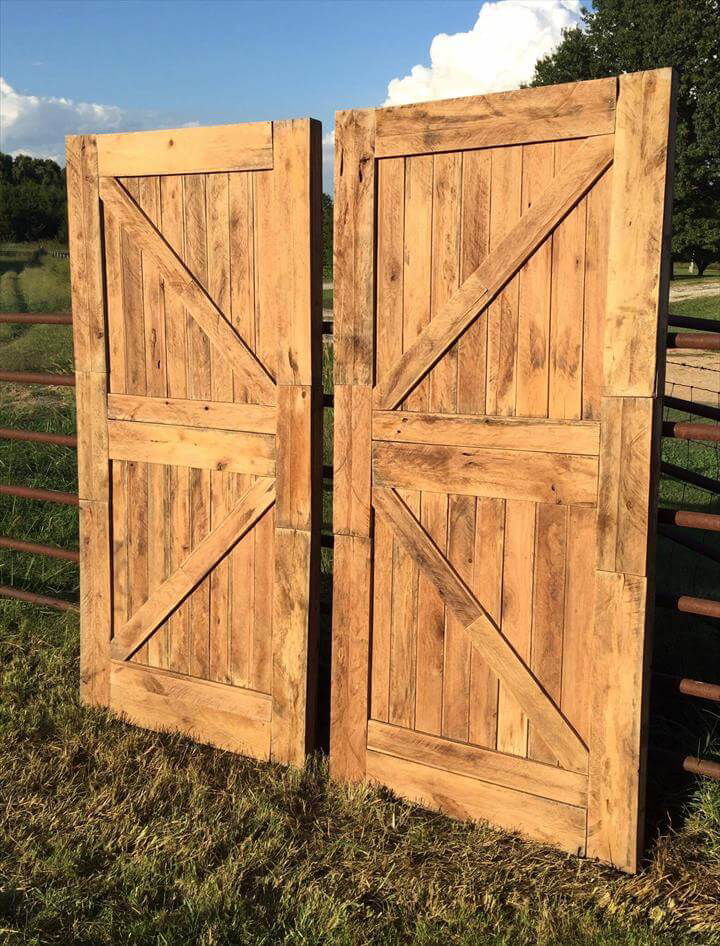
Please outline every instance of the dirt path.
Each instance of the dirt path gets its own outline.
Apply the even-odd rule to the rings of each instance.
[[[705,296],[715,295],[720,294],[720,279],[706,282],[687,285],[677,284],[671,286],[669,295],[670,301],[677,301]]]

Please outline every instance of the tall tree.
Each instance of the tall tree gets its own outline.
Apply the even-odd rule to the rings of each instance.
[[[710,262],[720,259],[720,3],[716,0],[595,0],[593,10],[582,9],[582,26],[565,32],[562,42],[554,53],[538,61],[532,85],[542,85],[594,78],[673,65],[679,74],[673,220],[673,255],[677,258],[691,259],[702,273]]]
[[[0,239],[20,242],[47,239],[67,240],[67,206],[65,172],[55,161],[30,157],[26,155],[11,156],[0,152]]]

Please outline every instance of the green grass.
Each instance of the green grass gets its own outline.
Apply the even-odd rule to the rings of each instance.
[[[717,280],[720,276],[720,262],[713,263],[707,267],[702,277],[689,273],[689,264],[686,262],[676,262],[673,266],[672,281],[687,285],[698,283],[703,283],[707,280]]]
[[[649,770],[649,843],[644,871],[632,877],[525,842],[483,825],[461,824],[399,801],[383,790],[335,785],[328,780],[324,756],[318,753],[302,772],[256,763],[169,735],[146,733],[78,703],[78,631],[76,618],[5,600],[0,603],[0,944],[138,944],[220,946],[235,944],[506,944],[556,946],[720,944],[720,783],[669,777],[662,761],[651,755]],[[716,623],[660,610],[656,624],[655,666],[709,680],[718,678],[720,639]],[[651,743],[718,759],[718,716],[703,706],[687,703],[653,708]],[[63,449],[0,441],[0,479],[73,491],[76,485],[73,453]],[[0,425],[70,432],[74,428],[72,392],[18,387],[0,390]],[[77,544],[76,510],[0,497],[0,532],[71,547]],[[64,328],[35,332],[33,327],[0,336],[0,363],[28,369],[69,369],[69,343]],[[77,597],[77,569],[71,564],[6,552],[0,553],[0,582],[70,598]],[[660,542],[657,579],[662,588],[718,596],[717,568],[666,540]],[[715,476],[719,468],[716,448],[665,441],[664,456]],[[322,669],[326,690],[328,675],[331,552],[324,550]],[[663,502],[716,509],[705,492],[663,483]],[[26,306],[37,266],[16,270]],[[706,299],[675,304],[672,310],[708,316]],[[326,392],[332,391],[332,349],[327,345],[322,378]],[[325,463],[331,462],[332,412],[325,410]],[[329,526],[332,504],[327,493],[323,517]]]

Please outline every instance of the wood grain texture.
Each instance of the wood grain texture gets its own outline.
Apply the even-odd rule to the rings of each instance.
[[[204,173],[226,171],[249,171],[273,167],[273,128],[270,122],[183,128],[168,130],[98,135],[98,158],[99,174],[103,176],[135,176]]]
[[[133,723],[153,730],[181,732],[193,739],[227,750],[243,753],[267,760],[270,754],[270,731],[271,701],[267,696],[251,691],[151,668],[141,667],[134,664],[112,661],[110,676],[110,707]]]
[[[664,327],[658,315],[667,280],[672,76],[663,71],[476,98],[344,113],[335,169],[344,177],[336,206],[336,285],[341,284],[341,339],[336,348],[335,532],[335,720],[331,737],[332,773],[339,777],[370,777],[423,804],[460,817],[485,818],[573,852],[596,855],[629,870],[636,864],[641,833],[647,674],[644,629],[649,621],[656,508]],[[616,706],[612,678],[619,676]]]
[[[373,446],[373,477],[378,485],[458,493],[474,496],[484,496],[554,503],[594,504],[597,493],[597,459],[592,457],[526,451],[522,453],[516,451],[374,441]]]
[[[567,805],[452,772],[413,761],[409,761],[386,754],[367,750],[367,771],[369,777],[382,783],[404,797],[428,807],[462,819],[488,821],[507,830],[523,834],[575,854],[582,854],[585,850],[585,825],[586,817],[584,808]]]
[[[107,705],[109,700],[108,665],[112,616],[111,592],[110,479],[105,401],[107,388],[106,335],[101,251],[101,230],[96,141],[91,135],[67,138],[68,219],[71,250],[71,280],[78,425],[78,491],[81,503],[80,575],[81,665],[81,699],[93,705]]]
[[[668,251],[674,129],[674,101],[676,80],[672,69],[668,68],[620,76],[610,212],[607,312],[604,336],[604,394],[618,396],[650,396],[660,393],[657,382],[658,365],[664,360],[666,329],[667,269],[662,262]]]
[[[377,131],[376,153],[378,157],[483,148],[520,143],[547,141],[613,133],[615,123],[615,78],[604,79],[485,96],[467,97],[380,109],[376,111]]]
[[[78,314],[76,341],[79,365],[80,451],[85,563],[84,598],[93,620],[83,665],[83,686],[97,687],[95,667],[103,634],[107,634],[100,675],[117,677],[113,707],[146,726],[179,730],[225,748],[301,765],[312,746],[320,511],[321,185],[321,133],[319,123],[303,120],[105,137],[99,183],[94,139],[71,139],[69,181],[79,203],[73,264]],[[244,719],[241,695],[252,691],[263,699],[263,721]],[[112,605],[113,635],[97,616]],[[94,547],[102,536],[107,545],[105,565]],[[103,320],[102,277],[106,288],[107,332]],[[130,671],[111,670],[113,653]],[[95,284],[100,294],[91,307],[89,290]],[[96,282],[88,266],[98,262]]]

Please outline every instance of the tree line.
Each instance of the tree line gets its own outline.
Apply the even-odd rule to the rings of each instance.
[[[27,242],[43,240],[56,240],[67,243],[67,206],[65,170],[52,160],[20,155],[16,157],[0,152],[0,242]]]

